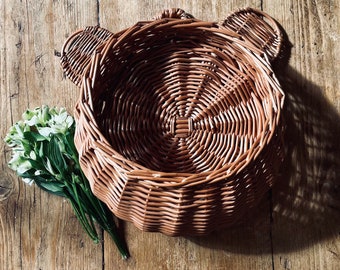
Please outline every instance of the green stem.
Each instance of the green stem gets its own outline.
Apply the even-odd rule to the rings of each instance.
[[[89,217],[92,223],[93,218],[100,226],[103,230],[107,231],[117,247],[123,258],[123,259],[127,259],[129,256],[129,254],[126,243],[122,237],[120,236],[118,228],[115,223],[112,217],[112,213],[103,202],[98,199],[92,192],[90,185],[80,166],[78,153],[75,147],[73,139],[74,135],[72,137],[70,132],[66,137],[61,138],[68,147],[68,155],[74,162],[72,173],[72,181],[73,185],[79,189],[74,189],[73,193],[76,195],[76,201],[79,206],[81,216],[85,216],[85,212]]]
[[[91,225],[88,221],[88,219],[82,210],[80,210],[81,208],[77,202],[76,202],[72,196],[67,196],[68,200],[69,200],[74,211],[78,219],[82,226],[85,231],[89,236],[95,243],[99,243],[99,238],[95,227],[93,223],[91,221]]]
[[[95,243],[99,243],[99,237],[95,226],[93,222],[92,218],[87,216],[84,210],[84,207],[82,203],[82,199],[79,199],[78,193],[77,190],[74,190],[74,184],[72,188],[68,183],[66,186],[67,187],[67,191],[66,196],[70,202],[73,209],[79,221],[86,232]]]
[[[88,184],[87,180],[84,179],[84,184],[85,192],[83,189],[83,195],[87,198],[83,198],[82,202],[86,202],[86,206],[84,207],[89,215],[93,217],[97,222],[101,228],[108,232],[108,233],[116,245],[122,256],[125,260],[129,257],[129,253],[125,242],[120,235],[118,228],[115,223],[112,217],[112,213],[103,202],[101,202],[98,198],[94,196]],[[85,175],[84,178],[85,179]]]
[[[111,217],[111,218],[112,219],[107,222],[103,222],[105,223],[103,224],[108,226],[103,226],[103,229],[106,230],[116,245],[120,252],[124,260],[125,259],[129,258],[130,255],[125,241],[122,238],[119,233],[118,228],[115,223],[112,217],[112,214],[110,216],[111,211],[106,207],[105,206],[105,210],[103,209],[104,212],[106,212],[106,217]]]
[[[93,194],[88,181],[80,168],[79,159],[74,159],[76,163],[76,167],[78,167],[80,172],[79,179],[83,185],[79,185],[83,190],[83,195],[85,196],[82,201],[87,204],[84,208],[90,216],[91,216],[95,219],[102,229],[108,232],[108,233],[116,245],[123,258],[123,259],[127,259],[130,255],[126,243],[122,237],[120,236],[118,228],[115,223],[112,217],[112,213],[105,204],[96,197]]]

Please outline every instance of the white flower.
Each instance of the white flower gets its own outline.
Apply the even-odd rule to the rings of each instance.
[[[60,108],[44,106],[40,108],[38,107],[32,110],[27,110],[23,113],[22,118],[24,120],[19,121],[12,126],[5,138],[5,142],[12,148],[12,157],[8,164],[10,168],[17,172],[18,175],[23,175],[30,170],[35,169],[30,172],[36,171],[33,174],[38,177],[42,172],[32,167],[32,164],[36,164],[37,160],[43,157],[46,170],[52,175],[58,174],[55,172],[50,160],[51,157],[44,157],[43,146],[43,141],[50,141],[52,134],[65,134],[74,123],[74,120],[72,116],[68,114],[65,108]],[[58,142],[58,144],[62,152],[66,152],[64,143]],[[32,179],[26,178],[25,182],[31,183],[35,177],[32,175]],[[40,134],[41,138],[37,135]]]
[[[35,181],[29,178],[22,178],[22,181],[29,185],[32,185],[34,182]]]
[[[41,128],[37,128],[38,132],[48,140],[49,136],[54,133],[52,128],[50,127],[39,127]]]
[[[51,117],[48,122],[48,126],[50,126],[53,134],[60,133],[64,134],[72,125],[74,121],[72,116],[70,116],[67,112],[65,108],[61,108],[59,111],[59,112],[56,110],[51,111]]]
[[[34,173],[35,176],[38,176],[42,174],[42,171],[40,170],[36,170]]]
[[[48,106],[44,106],[42,107],[37,107],[33,110],[26,110],[22,117],[24,120],[25,124],[30,125],[28,126],[45,125],[49,118],[50,118],[50,114],[49,112],[50,110]]]
[[[48,106],[44,106],[41,108],[38,107],[33,110],[27,110],[22,116],[25,121],[18,122],[15,126],[17,139],[23,139],[23,131],[30,131],[30,127],[34,127],[40,135],[44,136],[48,140],[50,135],[59,133],[64,134],[71,127],[74,122],[74,120],[72,116],[68,114],[65,108],[59,108],[54,107],[50,108]]]
[[[30,153],[30,157],[32,160],[36,160],[37,157],[35,152],[32,150]]]
[[[25,125],[26,124],[29,126],[34,126],[40,124],[39,119],[36,115],[33,115],[30,119],[25,121]]]
[[[20,153],[16,152],[17,153],[14,153],[13,157],[9,162],[9,167],[14,170],[20,175],[26,172],[31,169],[32,169],[32,166],[29,160],[26,159],[21,156]]]

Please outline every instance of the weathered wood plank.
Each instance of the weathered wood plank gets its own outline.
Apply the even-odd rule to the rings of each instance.
[[[271,269],[272,265],[271,254],[271,242],[269,232],[270,228],[269,223],[269,216],[266,217],[262,216],[255,224],[232,229],[221,230],[205,237],[169,237],[156,233],[147,233],[139,231],[130,224],[126,224],[126,236],[132,257],[127,262],[119,260],[114,246],[105,240],[105,251],[104,255],[105,265],[107,269],[200,269],[232,269]],[[265,209],[269,212],[268,205],[265,203]]]
[[[138,21],[149,20],[151,19],[165,9],[172,8],[181,8],[195,17],[203,20],[212,21],[221,21],[230,13],[236,9],[249,6],[260,9],[261,7],[261,0],[252,0],[232,1],[212,0],[214,1],[202,1],[198,0],[192,1],[179,0],[165,1],[150,1],[118,0],[113,2],[106,0],[100,2],[99,15],[101,26],[115,32],[131,26]]]
[[[282,83],[287,94],[287,141],[288,154],[283,170],[282,181],[274,188],[273,197],[273,241],[274,263],[275,269],[340,269],[340,245],[339,241],[340,223],[340,194],[339,185],[340,170],[339,161],[340,145],[338,137],[340,132],[339,81],[339,75],[340,69],[338,64],[340,59],[339,32],[339,20],[340,10],[338,1],[264,1],[264,9],[273,15],[284,27],[293,46],[291,53],[290,66],[286,72],[279,73]]]
[[[86,5],[73,1],[1,1],[0,6],[1,14],[0,25],[1,37],[0,42],[1,60],[1,137],[3,138],[10,125],[17,121],[26,108],[31,108],[45,104],[63,106],[72,109],[78,93],[70,88],[71,84],[65,82],[59,65],[58,51],[61,47],[65,37],[84,24],[94,24],[98,21],[96,9],[97,5],[96,1],[89,1]],[[26,186],[11,173],[6,164],[10,156],[1,138],[0,148],[2,152],[0,181],[1,185],[0,218],[0,269],[101,269],[102,256],[101,245],[96,246],[87,238],[78,222],[75,218],[69,203],[59,198],[49,195],[35,187]]]
[[[288,124],[287,140],[288,156],[284,167],[282,180],[274,187],[272,200],[265,198],[253,218],[249,219],[247,225],[214,233],[207,237],[195,238],[169,237],[155,233],[140,232],[130,224],[126,224],[126,235],[132,258],[127,261],[122,261],[115,246],[106,234],[103,245],[94,245],[83,232],[67,201],[43,193],[37,188],[25,186],[6,166],[9,156],[4,143],[0,141],[1,160],[0,177],[0,269],[336,269],[340,268],[339,167],[340,147],[338,137],[340,133],[339,63],[340,9],[338,1],[327,0],[311,1],[258,0],[230,1],[215,0],[193,1],[174,0],[160,1],[105,0],[67,1],[18,1],[0,0],[0,105],[0,133],[1,139],[26,108],[44,104],[65,106],[71,111],[79,94],[72,83],[64,78],[60,69],[58,56],[63,42],[74,31],[85,26],[99,24],[112,31],[121,30],[140,20],[150,19],[165,8],[180,7],[200,19],[214,21],[224,20],[225,16],[235,9],[246,6],[261,8],[277,19],[285,29],[293,45],[289,67],[286,74],[281,70],[278,74],[288,95],[286,117]]]

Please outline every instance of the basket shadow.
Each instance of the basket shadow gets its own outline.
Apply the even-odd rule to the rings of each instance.
[[[214,232],[210,235],[205,237],[190,237],[188,240],[213,249],[221,249],[230,252],[249,254],[282,253],[301,249],[338,235],[340,226],[340,116],[323,94],[323,90],[316,85],[308,81],[290,67],[283,73],[278,75],[286,95],[286,100],[284,116],[286,129],[285,136],[286,157],[281,169],[280,176],[267,198],[264,198],[260,205],[245,218],[239,226]]]
[[[273,189],[273,238],[275,251],[283,252],[315,244],[325,239],[333,237],[339,233],[340,223],[340,142],[339,138],[340,130],[340,116],[333,106],[325,97],[321,88],[305,79],[294,70],[289,69],[283,83],[287,96],[286,111],[285,115],[286,121],[286,160],[282,168],[282,178]]]

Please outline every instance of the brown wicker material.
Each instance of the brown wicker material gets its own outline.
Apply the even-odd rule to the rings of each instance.
[[[281,34],[274,20],[260,11],[248,8],[233,13],[222,23],[205,22],[194,18],[180,9],[167,10],[153,20],[140,22],[125,30],[115,34],[99,27],[89,27],[71,36],[64,45],[61,62],[66,74],[81,90],[75,116],[77,123],[75,142],[80,154],[81,165],[90,182],[94,193],[107,204],[116,216],[124,220],[133,222],[138,228],[147,231],[157,231],[170,235],[202,235],[216,229],[234,224],[250,209],[254,207],[273,184],[278,164],[282,157],[279,123],[284,98],[284,94],[271,68],[271,63],[280,52]]]

